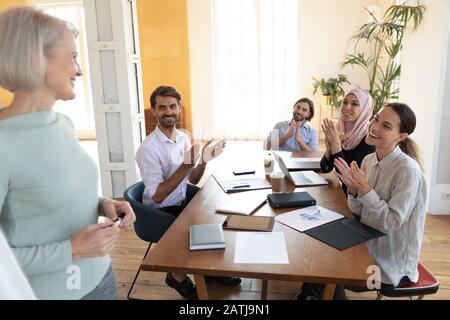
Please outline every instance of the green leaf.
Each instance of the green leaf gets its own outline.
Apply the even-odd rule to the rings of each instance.
[[[378,21],[372,12],[366,9],[371,19],[371,21],[360,26],[348,41],[354,44],[353,51],[345,56],[343,61],[340,67],[350,66],[363,69],[367,77],[369,85],[369,91],[375,100],[375,104],[374,113],[378,111],[387,101],[398,98],[399,88],[392,89],[392,85],[396,79],[400,76],[401,70],[401,66],[397,65],[396,58],[401,52],[403,45],[403,37],[406,29],[412,26],[414,31],[418,28],[423,19],[425,11],[425,7],[420,5],[418,0],[417,6],[411,6],[404,3],[390,6],[383,15],[383,21]],[[336,88],[336,94],[340,94],[339,88]]]

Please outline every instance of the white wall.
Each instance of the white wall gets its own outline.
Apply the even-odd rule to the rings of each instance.
[[[415,111],[417,118],[417,127],[412,137],[419,145],[423,154],[426,178],[430,195],[429,213],[450,214],[450,202],[442,199],[442,186],[436,186],[436,179],[441,173],[436,170],[438,160],[443,151],[442,145],[448,150],[448,142],[439,145],[440,127],[442,115],[444,96],[448,97],[448,92],[444,93],[445,83],[450,81],[449,75],[445,73],[447,60],[447,51],[449,35],[449,0],[422,0],[421,2],[426,8],[424,20],[418,31],[405,36],[405,42],[401,57],[402,71],[400,82],[400,100],[410,105]],[[449,108],[448,99],[445,99],[445,107]],[[441,140],[448,141],[448,137],[442,136]],[[448,126],[448,122],[442,121],[443,125]],[[450,192],[450,188],[448,184],[445,188]],[[447,160],[447,167],[450,162]]]
[[[442,167],[449,168],[450,158],[449,144],[450,134],[450,110],[450,68],[446,64],[450,56],[447,52],[450,17],[449,0],[421,0],[426,9],[424,20],[418,31],[406,35],[401,57],[402,69],[400,84],[400,100],[410,105],[416,113],[418,121],[416,132],[411,136],[419,145],[423,154],[426,178],[430,192],[429,213],[450,214],[450,201],[442,199],[442,192],[450,192],[449,177],[442,177],[450,171],[443,172]],[[300,81],[299,96],[312,96],[312,76],[317,78],[333,76],[341,72],[348,75],[351,81],[362,86],[367,86],[367,81],[362,71],[349,68],[341,70],[340,65],[346,53],[352,52],[348,41],[357,28],[367,21],[368,15],[363,8],[380,5],[382,13],[389,4],[387,0],[348,0],[342,1],[320,0],[301,0],[300,12],[301,26]],[[194,135],[196,123],[201,125],[203,130],[212,128],[214,124],[213,75],[212,12],[211,1],[201,0],[188,0],[192,98],[194,127]],[[316,116],[311,123],[318,130],[320,97],[317,93],[313,98],[316,105]]]
[[[346,54],[352,52],[353,45],[347,42],[362,24],[366,23],[369,16],[364,8],[373,5],[377,5],[379,1],[373,0],[350,0],[340,1],[318,0],[301,0],[301,26],[300,28],[302,37],[300,46],[301,50],[301,64],[300,95],[305,96],[312,97],[313,90],[311,77],[320,78],[334,77],[340,73],[344,73],[349,77],[350,81],[363,87],[367,87],[368,82],[360,69],[353,69],[350,67],[341,70],[341,64]],[[317,129],[319,128],[319,109],[321,97],[319,91],[313,98],[317,111],[316,115],[312,121],[313,126]]]
[[[441,93],[438,108],[438,115],[437,120],[440,125],[436,128],[437,134],[437,139],[435,145],[435,150],[434,165],[430,190],[429,212],[436,214],[441,214],[450,215],[450,150],[449,146],[450,134],[450,104],[450,1],[447,0],[446,31],[444,42],[446,45],[445,63],[443,65],[443,75],[441,85]]]
[[[188,0],[188,23],[189,49],[191,77],[191,88],[192,124],[193,132],[191,133],[194,140],[200,140],[202,131],[210,129],[214,127],[214,84],[213,61],[213,1],[205,0]]]
[[[312,98],[316,106],[316,115],[312,121],[313,126],[318,130],[319,121],[320,93],[313,97],[312,76],[321,78],[335,76],[341,72],[340,66],[346,53],[351,52],[351,46],[347,42],[358,27],[367,21],[368,15],[364,8],[373,5],[378,5],[378,0],[348,0],[342,1],[320,0],[299,0],[300,26],[300,79],[299,96],[306,96]],[[188,0],[188,14],[191,80],[193,132],[194,137],[198,137],[200,127],[204,130],[211,130],[214,126],[214,101],[213,90],[214,86],[213,49],[213,40],[212,0]],[[365,87],[367,83],[360,70],[354,70],[347,68],[343,70],[353,82]]]

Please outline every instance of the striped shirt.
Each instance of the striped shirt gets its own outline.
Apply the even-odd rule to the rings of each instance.
[[[373,189],[363,196],[356,198],[349,194],[348,199],[349,208],[354,213],[361,216],[361,222],[384,232],[387,235],[367,242],[368,249],[375,263],[381,268],[381,279],[383,283],[391,284],[397,286],[403,276],[407,276],[413,282],[418,281],[418,272],[417,268],[424,228],[427,192],[426,183],[418,163],[406,154],[397,146],[392,152],[379,162],[376,152],[365,157],[362,163],[362,168],[366,167],[366,180]]]

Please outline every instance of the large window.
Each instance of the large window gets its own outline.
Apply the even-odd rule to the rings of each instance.
[[[78,60],[84,75],[78,78],[75,87],[76,99],[69,101],[57,101],[55,105],[54,110],[68,116],[74,123],[79,137],[84,138],[95,138],[95,125],[92,100],[90,90],[90,86],[87,50],[86,33],[84,19],[83,5],[81,1],[74,2],[44,3],[38,3],[36,6],[48,14],[73,23],[78,28],[79,34],[76,40],[79,56]]]
[[[299,54],[298,45],[299,41],[298,0],[214,0],[214,24],[215,78],[215,123],[216,127],[228,133],[251,136],[267,134],[267,130],[273,126],[275,122],[289,117],[293,103],[298,99],[299,89]]]

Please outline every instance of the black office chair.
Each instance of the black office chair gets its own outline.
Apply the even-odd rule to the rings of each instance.
[[[153,243],[157,243],[162,236],[170,226],[175,219],[173,216],[161,210],[147,206],[142,204],[142,195],[145,187],[143,182],[139,182],[126,189],[123,195],[125,200],[128,201],[133,209],[136,216],[136,220],[134,225],[135,231],[139,238],[149,243],[149,245],[143,259],[145,259]],[[131,292],[138,277],[141,270],[141,266],[135,276],[135,277],[127,295],[127,298],[131,300],[138,300],[140,299],[130,298]]]

